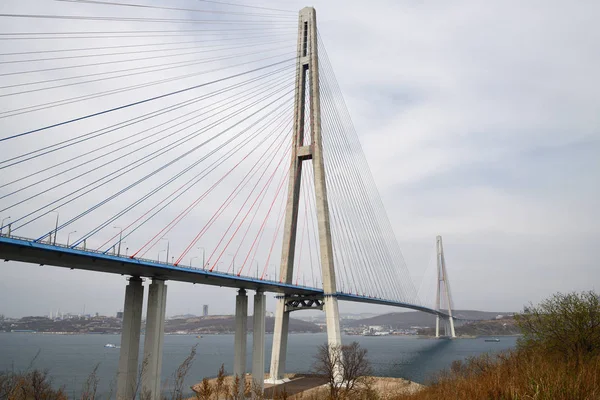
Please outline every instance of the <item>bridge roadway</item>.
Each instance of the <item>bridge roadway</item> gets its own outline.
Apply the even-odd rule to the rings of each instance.
[[[258,290],[287,295],[309,295],[324,296],[323,289],[296,285],[215,271],[211,272],[207,270],[185,266],[162,263],[152,260],[126,257],[95,251],[37,242],[32,239],[2,235],[0,239],[0,259],[75,269],[159,279],[249,290]],[[442,317],[449,318],[446,313],[418,305],[353,294],[339,292],[335,295],[340,300],[405,308],[424,312]]]

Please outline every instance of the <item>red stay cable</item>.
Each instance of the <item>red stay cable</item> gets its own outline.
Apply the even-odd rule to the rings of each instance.
[[[231,205],[233,201],[242,191],[255,175],[262,167],[269,160],[265,157],[263,160],[253,166],[251,170],[246,175],[221,206],[220,206],[200,232],[188,247],[193,246],[222,213]],[[273,156],[271,158],[271,162],[275,157],[277,152],[285,142],[287,137],[284,135],[283,139],[273,152]],[[208,258],[207,265],[209,265],[211,260],[217,249],[223,239],[223,236]],[[241,208],[232,220],[226,232],[228,232],[237,217],[241,212]],[[266,173],[267,169],[265,167],[258,180]],[[255,185],[251,193],[253,192],[256,187]],[[248,197],[244,203],[245,205],[248,200]],[[216,264],[213,264],[212,270]],[[250,175],[250,179],[246,180]],[[269,145],[268,151],[271,147]],[[256,170],[253,169],[257,166]]]
[[[143,218],[171,197],[181,190],[187,185],[195,179],[199,175],[196,175],[183,184],[178,188],[169,194],[162,200],[151,208],[147,210],[144,214],[139,217],[124,228],[123,231],[125,231],[141,219]],[[118,231],[117,233],[97,248],[96,251],[103,247],[109,242],[119,236]],[[224,154],[222,157],[216,160],[208,167],[204,169],[201,173],[203,173],[212,167],[228,154]],[[248,143],[244,143],[241,147],[242,147]],[[143,248],[143,247],[138,250],[138,252]],[[131,256],[132,259],[135,256]]]
[[[203,235],[230,204],[241,191],[251,180],[246,180],[249,176],[254,175],[259,169],[262,163],[259,161],[253,165],[240,182],[233,190],[227,198],[215,212],[200,231],[194,238],[175,262],[175,266],[179,263]],[[278,147],[278,148],[284,143],[283,139]],[[208,265],[210,261],[210,256],[206,264]],[[278,141],[274,141],[273,144],[277,142]],[[271,148],[272,144],[268,147]]]
[[[247,261],[252,250],[256,244],[261,231],[263,230],[272,210],[274,204],[279,195],[285,181],[286,176],[285,171],[281,178],[281,180],[274,197],[271,203],[267,213],[255,238],[248,253],[245,258],[241,268],[240,269],[237,274],[239,277],[245,266]]]
[[[208,189],[202,194],[179,214],[174,218],[160,231],[137,251],[130,257],[133,258],[143,249],[150,243],[156,239],[160,235],[164,232],[165,235],[167,233],[182,219],[202,200],[216,187],[252,153],[248,153],[248,154],[228,171]],[[142,256],[153,247],[156,243],[150,247],[142,253]],[[179,259],[174,265],[177,265],[180,260]],[[179,221],[175,221],[179,219]],[[156,242],[158,242],[159,238]]]
[[[291,148],[290,146],[283,155],[267,181],[263,187],[245,215],[227,243],[215,261],[210,271],[212,272],[216,264],[217,266],[220,259],[243,224],[252,209],[253,209],[264,190],[269,186],[272,181],[274,176],[282,162],[284,160]],[[219,243],[221,243],[224,238],[226,234],[225,233]]]
[[[282,207],[285,200],[287,196],[282,196],[282,201],[280,205],[279,216],[277,220],[276,227],[266,262],[261,275],[260,280],[263,280],[268,268],[269,263],[272,252],[274,246],[280,230],[283,220],[284,220],[286,208]],[[275,277],[276,280],[276,274]]]
[[[233,263],[235,259],[236,259],[248,233],[250,230],[255,219],[258,214],[261,205],[265,198],[266,198],[267,192],[265,191],[260,200],[256,208],[255,212],[254,212],[250,221],[248,224],[246,229],[237,247],[233,257],[232,262],[228,268],[227,273],[234,267]],[[251,210],[247,211],[250,212]]]
[[[259,278],[258,272],[259,264],[257,260],[256,260],[256,256],[260,247],[260,243],[262,242],[266,229],[265,230],[266,226],[259,231],[260,235],[258,238],[258,241],[254,249],[254,251],[250,260],[250,263],[256,261],[257,264],[257,274],[256,278]],[[281,200],[277,209],[275,223],[276,227],[279,222],[279,220],[283,203],[285,196],[281,196]],[[284,177],[286,182],[288,178],[287,173]],[[285,187],[285,181],[284,184]]]

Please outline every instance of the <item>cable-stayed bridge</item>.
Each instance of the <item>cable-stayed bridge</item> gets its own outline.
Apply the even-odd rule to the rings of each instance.
[[[126,290],[117,390],[119,398],[131,398],[137,380],[144,277],[150,279],[143,357],[149,364],[142,377],[142,389],[158,399],[168,280],[237,288],[234,374],[245,374],[247,290],[254,291],[253,375],[261,386],[264,372],[265,291],[278,294],[270,375],[273,383],[284,375],[289,315],[293,311],[318,308],[326,313],[329,345],[341,344],[338,301],[370,303],[424,311],[436,316],[437,336],[443,321],[448,336],[454,337],[451,295],[441,237],[436,241],[437,277],[435,303],[423,302],[413,283],[379,195],[317,27],[315,9],[306,7],[298,13],[277,9],[210,2],[154,3],[80,0],[45,10],[18,9],[1,15],[4,22],[0,84],[3,129],[0,138],[0,257],[7,260],[126,275],[130,278]]]

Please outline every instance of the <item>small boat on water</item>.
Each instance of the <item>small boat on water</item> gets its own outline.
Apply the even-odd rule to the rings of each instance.
[[[490,339],[485,339],[485,342],[500,342],[500,339],[496,338],[488,338]]]
[[[202,338],[202,335],[197,335],[196,338]]]
[[[108,343],[109,344],[105,344],[104,347],[107,348],[116,348],[118,347],[114,344]]]

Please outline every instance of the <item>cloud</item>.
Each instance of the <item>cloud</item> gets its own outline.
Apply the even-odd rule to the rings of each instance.
[[[554,291],[583,290],[600,277],[593,265],[598,215],[596,204],[600,191],[600,121],[599,106],[600,31],[594,18],[600,10],[597,2],[479,2],[467,0],[449,3],[386,1],[374,3],[329,1],[316,4],[320,32],[399,242],[416,282],[425,275],[437,234],[443,234],[456,305],[462,308],[517,309],[527,301],[540,299]],[[14,303],[18,314],[47,312],[43,303],[29,301],[32,292],[55,300],[64,309],[72,299],[85,297],[78,291],[62,297],[47,285],[48,280],[65,289],[79,281],[79,290],[97,290],[92,282],[99,278],[115,301],[97,302],[96,308],[108,312],[121,306],[124,282],[122,277],[99,277],[94,274],[9,263],[4,265],[15,282],[30,278],[27,286],[4,285],[0,299]],[[217,289],[170,283],[169,312],[179,313],[208,302],[226,292]],[[40,126],[41,122],[63,119],[53,108],[33,119],[25,115],[1,122],[7,131],[14,132]],[[198,224],[187,219],[170,238],[176,249],[198,231]],[[85,88],[72,87],[61,92],[65,98],[106,89],[104,82]],[[165,216],[147,226],[153,232],[173,217],[177,208],[190,204],[188,199],[175,203]],[[127,196],[96,214],[99,221],[116,212],[137,196]],[[80,115],[104,107],[107,99],[78,103],[74,109]],[[52,143],[59,137],[70,137],[77,129],[64,129],[52,137],[36,136],[37,144]],[[118,98],[124,102],[157,92],[155,87]],[[31,104],[24,100],[0,100],[3,110]],[[233,292],[226,291],[231,300],[214,307],[224,313],[233,308]],[[371,310],[370,306],[347,304],[341,310]],[[129,23],[115,23],[110,29],[140,29]],[[52,224],[51,218],[46,218],[27,235]],[[210,207],[192,213],[195,219],[206,218]],[[2,52],[14,51],[15,44],[2,42]],[[288,1],[285,8],[300,9],[304,3]],[[82,6],[71,12],[95,14],[91,8]],[[166,179],[176,168],[157,176],[154,184]],[[4,147],[4,153],[20,153],[21,147]],[[184,81],[160,87],[172,89],[186,86]],[[131,85],[149,79],[138,76],[127,80]],[[84,22],[77,22],[70,29],[90,29]],[[185,67],[180,74],[197,72],[200,67]],[[35,102],[52,100],[49,91]],[[291,19],[289,36],[293,40],[295,20]],[[115,233],[105,232],[97,241],[102,242]],[[167,71],[150,76],[167,78],[172,73]],[[44,162],[34,163],[30,169],[44,168]],[[282,7],[279,2],[265,2],[265,6]],[[85,206],[85,201],[72,206],[74,211]],[[107,125],[112,118],[103,118],[98,125]],[[114,181],[113,191],[126,181]],[[56,26],[42,21],[39,28]],[[128,10],[119,10],[120,15],[130,15]]]

